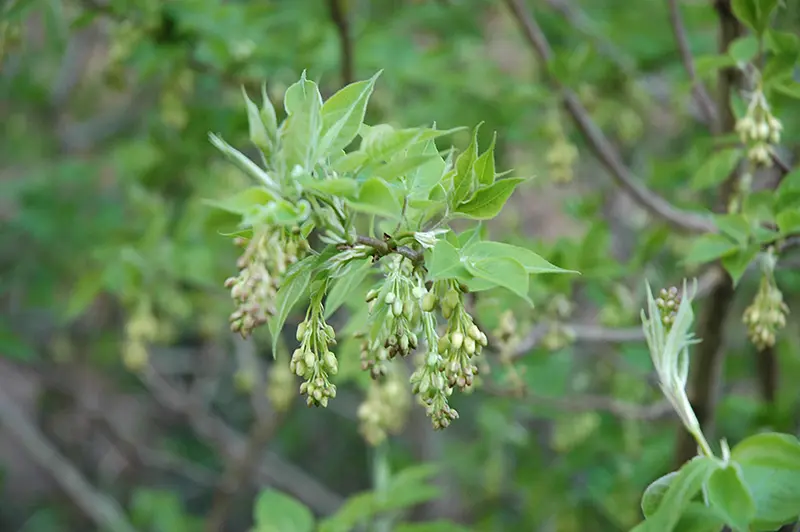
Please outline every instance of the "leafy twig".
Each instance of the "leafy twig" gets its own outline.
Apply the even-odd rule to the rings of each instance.
[[[133,525],[129,522],[122,509],[115,500],[98,492],[84,477],[79,470],[58,451],[20,410],[6,393],[0,388],[0,422],[7,427],[10,433],[42,468],[50,473],[81,510],[97,524],[99,528],[116,532],[135,532]]]
[[[677,208],[642,184],[625,164],[617,151],[595,123],[576,95],[571,91],[560,84],[559,80],[551,78],[553,85],[560,90],[564,105],[597,157],[610,173],[613,179],[622,190],[629,194],[648,212],[664,220],[677,229],[688,232],[715,232],[716,228],[710,220],[703,216]],[[541,61],[546,64],[552,60],[553,53],[545,36],[533,17],[528,13],[521,0],[503,0],[520,26],[524,36]]]

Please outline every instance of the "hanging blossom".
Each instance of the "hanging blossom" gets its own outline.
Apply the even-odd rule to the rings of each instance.
[[[748,334],[751,341],[759,351],[766,349],[775,345],[777,332],[786,326],[786,316],[789,312],[789,308],[783,299],[783,295],[775,280],[774,273],[774,268],[776,260],[772,250],[762,258],[762,275],[758,292],[753,301],[745,310],[743,316],[743,321],[748,327]]]
[[[752,96],[745,115],[737,121],[735,128],[743,144],[748,147],[748,157],[753,164],[767,166],[772,166],[772,155],[774,151],[774,146],[780,142],[780,135],[783,128],[781,122],[771,113],[770,108],[762,89],[758,87]]]

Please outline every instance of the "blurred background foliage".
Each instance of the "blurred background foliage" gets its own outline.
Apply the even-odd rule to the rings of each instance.
[[[520,342],[510,353],[486,355],[491,371],[473,395],[454,399],[461,417],[449,430],[434,434],[420,407],[412,407],[402,431],[374,450],[360,436],[357,412],[365,391],[356,341],[343,340],[338,347],[341,393],[327,410],[306,409],[291,382],[290,405],[268,443],[247,462],[247,480],[229,495],[226,530],[248,530],[263,514],[257,530],[303,530],[305,515],[294,498],[320,518],[329,517],[329,530],[351,530],[362,516],[402,512],[396,530],[474,530],[625,531],[640,519],[638,501],[644,486],[673,467],[678,425],[661,403],[638,322],[646,278],[656,288],[702,272],[682,262],[689,240],[646,215],[611,183],[543,80],[545,73],[502,2],[485,0],[169,0],[6,0],[0,8],[0,390],[97,492],[116,499],[137,529],[168,532],[204,530],[252,425],[265,391],[252,386],[287,360],[284,352],[274,361],[264,332],[254,346],[234,340],[226,326],[232,303],[221,282],[235,271],[236,250],[221,232],[229,220],[203,203],[244,186],[248,180],[220,158],[208,142],[207,132],[218,132],[235,147],[249,149],[241,87],[258,96],[263,81],[275,103],[304,69],[328,97],[343,84],[382,71],[366,122],[447,128],[482,122],[481,146],[498,131],[498,168],[535,176],[488,227],[492,238],[530,247],[560,267],[581,271],[581,277],[544,276],[531,288],[535,311],[492,291],[476,301],[477,317],[489,332],[507,327]],[[554,67],[648,185],[682,206],[702,209],[713,203],[713,187],[698,186],[696,174],[713,145],[697,114],[663,0],[544,0],[529,3],[558,55]],[[734,441],[762,427],[796,433],[798,425],[798,329],[795,321],[781,337],[766,371],[739,322],[759,283],[756,275],[743,277],[725,334],[724,391],[716,416],[717,431]],[[3,425],[0,448],[3,477],[0,528],[41,532],[92,528],[83,512]],[[683,1],[680,7],[695,56],[712,56],[717,50],[718,21],[712,1]],[[788,98],[771,102],[784,125],[784,145],[796,151],[800,140],[800,100]],[[800,274],[789,268],[778,271],[778,281],[792,309],[800,289]],[[800,3],[787,1],[775,27],[800,32]],[[376,463],[391,467],[383,503],[364,494],[375,487]],[[129,372],[150,366],[167,397]],[[333,319],[339,328],[364,305],[356,299]],[[146,331],[147,350],[131,345],[130,330]],[[278,379],[266,380],[268,403],[279,402]],[[287,514],[290,525],[269,527],[269,517]],[[697,61],[701,76],[713,83],[716,72]],[[469,140],[466,131],[453,141],[462,148]]]

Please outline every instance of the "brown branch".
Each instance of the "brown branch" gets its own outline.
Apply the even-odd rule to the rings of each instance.
[[[328,4],[332,21],[336,27],[340,43],[340,55],[342,83],[345,85],[352,83],[355,79],[354,75],[355,66],[353,41],[351,27],[347,12],[347,9],[342,0],[328,0]]]
[[[424,253],[416,251],[407,246],[395,246],[391,240],[380,240],[375,238],[363,236],[356,236],[356,243],[373,248],[379,256],[384,256],[394,252],[398,253],[408,259],[415,264],[421,264],[424,260]]]
[[[702,339],[696,351],[689,388],[689,397],[697,418],[708,439],[713,439],[715,412],[720,390],[724,355],[724,327],[729,310],[733,300],[735,291],[730,279],[727,275],[712,289],[699,320],[698,337]],[[720,120],[721,134],[734,132],[736,119],[730,104],[730,96],[740,81],[739,73],[734,67],[720,70],[718,86],[719,90],[717,103]],[[714,0],[720,24],[719,49],[720,53],[726,53],[731,42],[743,34],[743,27],[732,12],[730,0]],[[696,455],[697,447],[694,438],[686,430],[680,430],[676,452],[676,462],[682,464]],[[720,207],[726,205],[738,175],[734,174],[720,187],[719,200]]]
[[[565,107],[599,160],[608,171],[617,185],[649,213],[662,219],[678,230],[686,232],[715,232],[716,228],[712,222],[704,216],[677,208],[641,183],[628,167],[624,163],[619,153],[595,123],[576,95],[551,76],[551,82],[560,92]],[[529,14],[521,0],[503,0],[518,23],[525,38],[542,63],[547,65],[552,61],[553,53],[545,36],[532,15]]]
[[[712,133],[717,133],[718,129],[718,123],[713,101],[702,82],[697,75],[692,54],[678,4],[678,0],[668,0],[670,20],[673,31],[684,67],[689,77],[696,102],[705,121]]]
[[[6,426],[12,436],[20,443],[22,448],[45,470],[49,472],[65,492],[84,513],[95,522],[100,529],[118,532],[135,532],[135,528],[128,520],[119,504],[113,499],[97,491],[71,462],[58,451],[24,414],[4,391],[0,388],[0,423]]]

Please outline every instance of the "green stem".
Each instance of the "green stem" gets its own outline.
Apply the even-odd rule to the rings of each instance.
[[[373,489],[377,496],[379,503],[382,503],[388,495],[388,489],[391,475],[391,471],[388,454],[389,450],[388,442],[384,441],[376,447],[375,446],[372,463],[373,483]],[[381,516],[374,521],[374,532],[390,532],[392,527],[392,518],[389,516]]]

